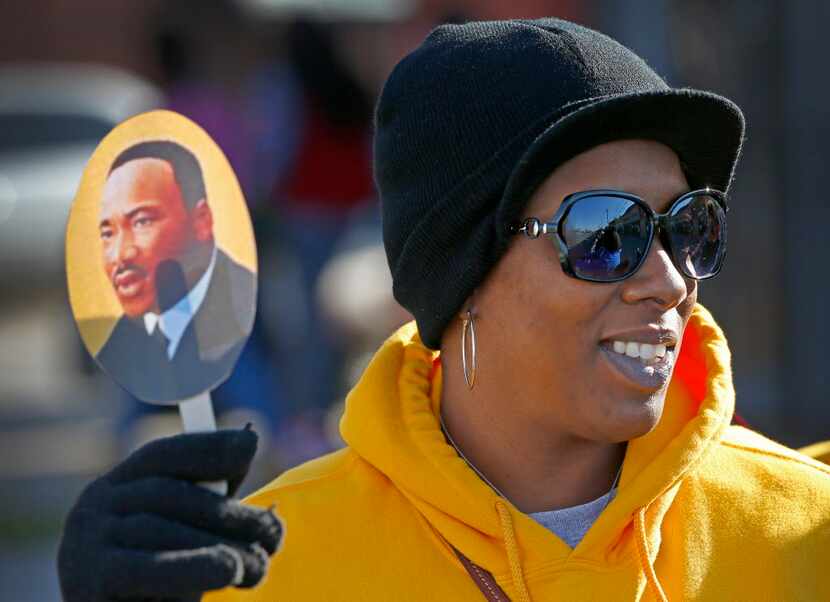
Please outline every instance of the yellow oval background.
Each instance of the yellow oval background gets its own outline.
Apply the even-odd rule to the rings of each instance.
[[[69,215],[66,238],[66,267],[70,304],[83,341],[89,352],[95,356],[107,340],[123,310],[104,272],[102,260],[102,246],[98,229],[99,206],[104,184],[112,162],[124,150],[140,142],[159,140],[175,142],[189,149],[197,158],[201,166],[207,194],[207,202],[214,216],[214,237],[217,245],[233,259],[256,274],[257,270],[256,246],[247,206],[233,169],[218,146],[200,126],[181,115],[170,111],[159,110],[138,115],[121,123],[102,140],[87,165]]]

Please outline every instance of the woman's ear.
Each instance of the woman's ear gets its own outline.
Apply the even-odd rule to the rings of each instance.
[[[192,215],[196,239],[203,243],[213,239],[213,222],[212,213],[206,199],[200,199],[193,208]]]

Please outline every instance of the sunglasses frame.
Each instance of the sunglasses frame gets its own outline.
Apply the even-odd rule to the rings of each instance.
[[[665,213],[658,213],[641,198],[631,193],[613,189],[595,189],[576,192],[566,196],[550,222],[544,222],[535,217],[530,217],[509,227],[512,234],[524,234],[531,239],[536,239],[543,235],[550,236],[556,244],[561,267],[566,274],[580,280],[601,283],[612,283],[624,280],[634,275],[642,266],[648,256],[655,237],[659,237],[660,241],[677,269],[686,277],[699,281],[712,278],[720,272],[726,256],[725,246],[718,263],[711,274],[701,278],[689,275],[676,260],[669,237],[668,221],[673,215],[677,206],[688,199],[704,195],[711,197],[721,206],[725,214],[729,211],[726,193],[707,187],[686,192],[672,202]],[[636,266],[623,276],[609,279],[598,279],[578,275],[574,270],[568,257],[568,247],[561,234],[562,223],[574,205],[580,200],[595,196],[609,196],[628,200],[641,207],[649,218],[650,232],[645,251]],[[723,237],[726,246],[726,227],[724,228]]]

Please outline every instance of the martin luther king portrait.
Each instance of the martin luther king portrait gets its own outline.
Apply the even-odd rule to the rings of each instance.
[[[167,140],[137,143],[119,154],[110,167],[101,197],[98,229],[103,249],[103,268],[124,313],[95,357],[116,381],[142,400],[163,403],[183,400],[209,390],[228,377],[251,330],[255,312],[256,276],[217,246],[214,239],[214,216],[208,203],[204,178],[198,158],[182,145]]]

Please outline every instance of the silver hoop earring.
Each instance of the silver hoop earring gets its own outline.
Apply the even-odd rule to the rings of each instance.
[[[463,319],[462,334],[462,365],[466,383],[469,389],[472,390],[475,382],[476,370],[476,342],[474,320],[472,313],[469,309]],[[470,331],[471,351],[471,368],[468,375],[467,356],[467,334],[468,326]]]

